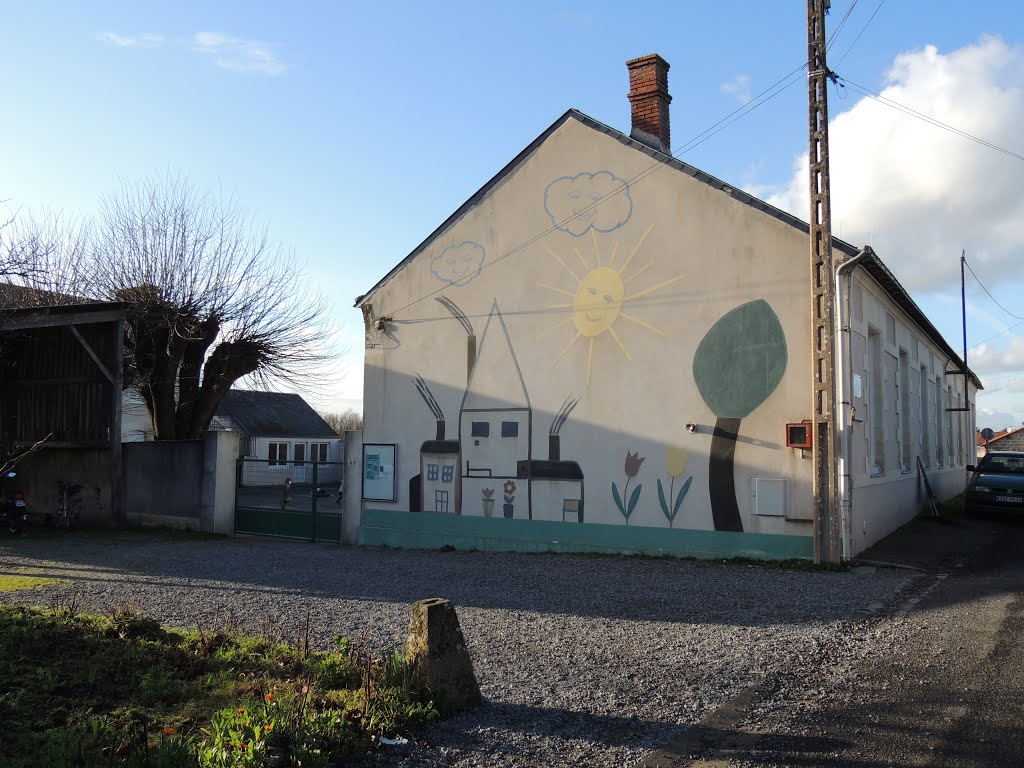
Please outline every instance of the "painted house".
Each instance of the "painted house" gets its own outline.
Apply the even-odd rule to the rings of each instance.
[[[312,483],[314,462],[330,462],[325,466],[317,468],[317,483],[321,485],[336,484],[342,475],[342,467],[333,463],[343,461],[343,440],[299,394],[254,391],[231,389],[218,406],[215,418],[216,428],[237,430],[240,434],[240,456],[244,459],[255,459],[259,461],[244,462],[243,485],[265,485],[280,486],[288,476],[297,484]]]
[[[785,557],[812,557],[812,453],[795,438],[811,415],[811,345],[808,224],[676,159],[670,153],[668,64],[656,55],[628,62],[633,127],[629,136],[572,109],[559,118],[356,302],[365,320],[364,441],[394,450],[395,496],[363,492],[358,541],[368,544]],[[973,448],[976,377],[946,374],[963,370],[961,361],[873,250],[833,240],[838,265],[836,350],[844,557],[857,553],[911,518],[923,501],[921,471],[940,498],[962,490]],[[455,466],[446,485],[440,467]]]

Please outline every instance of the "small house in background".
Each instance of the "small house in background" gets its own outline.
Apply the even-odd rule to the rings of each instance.
[[[238,390],[230,390],[218,407],[212,428],[238,430],[240,437],[240,457],[260,460],[246,463],[242,480],[244,485],[279,485],[289,476],[296,484],[313,483],[313,462],[339,462],[317,468],[317,484],[337,483],[341,477],[344,454],[343,440],[299,394]]]
[[[977,458],[983,457],[988,450],[1005,451],[1024,451],[1024,427],[1011,427],[995,431],[990,439],[985,440],[980,429],[976,433]]]

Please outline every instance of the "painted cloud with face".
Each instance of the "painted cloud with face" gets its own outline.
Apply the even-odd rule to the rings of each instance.
[[[609,232],[618,228],[630,218],[633,206],[627,182],[608,171],[600,171],[595,173],[583,172],[571,177],[567,176],[556,179],[549,184],[545,191],[545,209],[556,227],[577,237],[583,235],[592,228],[599,232]]]
[[[485,256],[485,249],[479,244],[468,240],[458,244],[449,246],[431,260],[431,272],[440,280],[445,283],[458,286],[465,285],[478,275],[481,271]]]

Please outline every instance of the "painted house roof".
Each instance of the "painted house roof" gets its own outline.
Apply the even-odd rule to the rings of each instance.
[[[694,167],[600,122],[575,109],[569,109],[484,185],[368,291],[355,299],[354,306],[361,308],[385,284],[450,228],[468,211],[480,203],[496,185],[521,165],[556,131],[569,120],[574,120],[591,129],[611,137],[623,144],[726,194],[738,201],[810,235],[808,223]],[[964,363],[873,250],[869,246],[862,249],[833,236],[833,247],[849,257],[865,252],[860,264],[871,276],[953,362],[962,372]],[[973,371],[969,371],[971,380],[979,390],[984,388]]]
[[[338,435],[299,394],[238,390],[232,389],[226,395],[217,410],[217,416],[230,418],[243,430],[253,437],[314,438],[338,439]]]

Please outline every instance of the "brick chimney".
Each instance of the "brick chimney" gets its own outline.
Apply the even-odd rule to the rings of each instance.
[[[670,136],[669,105],[672,99],[668,92],[667,75],[670,65],[657,53],[626,61],[629,74],[630,90],[628,96],[631,106],[632,124],[631,137],[665,153],[670,153]]]

